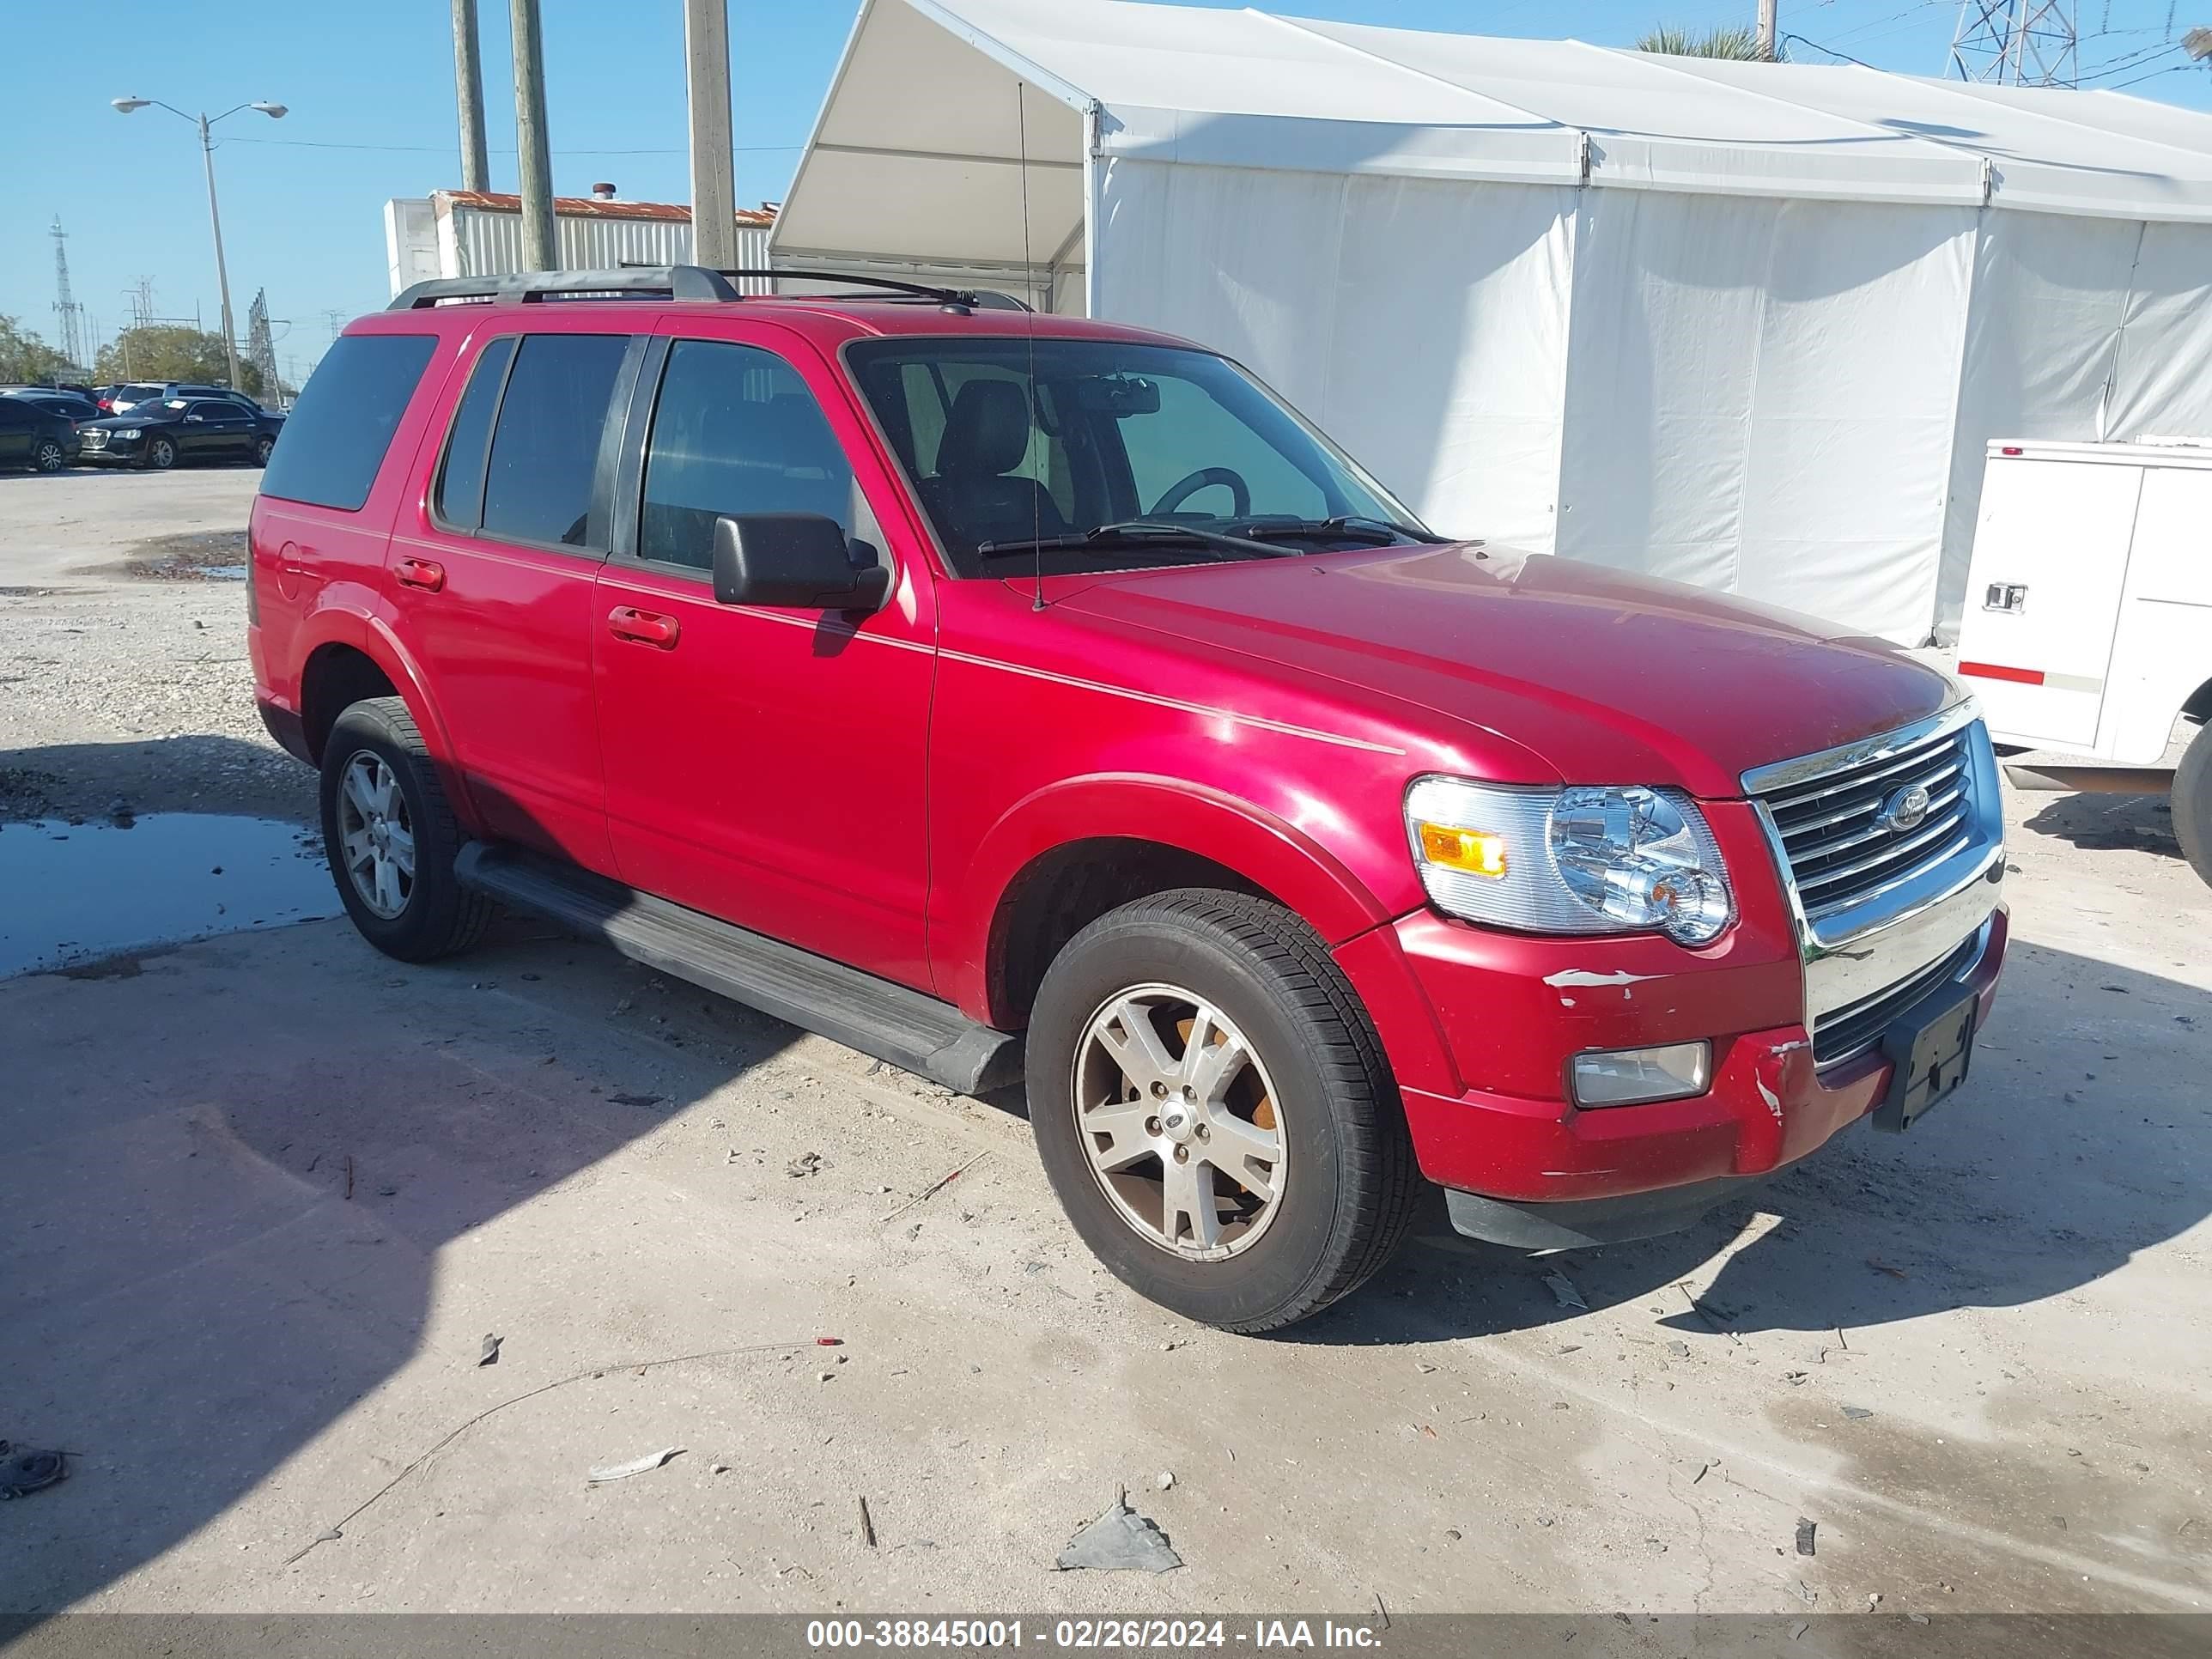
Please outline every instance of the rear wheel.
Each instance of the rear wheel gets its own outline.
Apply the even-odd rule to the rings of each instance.
[[[399,696],[385,696],[354,703],[338,716],[325,744],[321,769],[321,815],[327,856],[342,902],[357,929],[377,948],[404,961],[426,962],[465,950],[477,942],[495,910],[490,901],[459,885],[453,869],[464,837],[418,729]]]
[[[62,446],[55,439],[42,440],[35,446],[33,455],[33,466],[35,471],[41,473],[52,473],[61,471],[66,463],[66,454]]]
[[[1196,888],[1160,895],[1114,910],[1076,935],[1049,969],[1032,1010],[1027,1055],[1030,1118],[1045,1170],[1078,1232],[1107,1268],[1142,1295],[1192,1319],[1241,1333],[1273,1330],[1311,1315],[1356,1288],[1390,1258],[1410,1222],[1420,1186],[1395,1086],[1368,1019],[1319,939],[1290,910],[1244,895]]]
[[[2170,798],[2176,836],[2190,863],[2202,879],[2212,885],[2212,721],[2208,721],[2198,732],[2178,765]]]
[[[273,451],[274,440],[264,435],[257,440],[252,453],[252,463],[258,467],[265,467]]]
[[[142,464],[151,470],[167,470],[173,466],[177,459],[177,451],[173,441],[165,436],[155,436],[149,441]]]

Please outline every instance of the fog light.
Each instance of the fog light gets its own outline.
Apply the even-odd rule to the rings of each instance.
[[[1577,1103],[1586,1108],[1645,1103],[1704,1094],[1710,1085],[1711,1043],[1701,1041],[1662,1046],[1577,1054],[1572,1064],[1572,1092]]]

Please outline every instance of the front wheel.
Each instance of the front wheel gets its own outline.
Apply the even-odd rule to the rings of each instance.
[[[2202,880],[2212,885],[2212,721],[2206,722],[2191,743],[2177,769],[2170,798],[2175,832],[2185,856]]]
[[[1079,1234],[1107,1268],[1143,1296],[1200,1322],[1248,1334],[1279,1328],[1318,1311],[1356,1288],[1391,1257],[1412,1219],[1420,1186],[1396,1091],[1370,1024],[1321,940],[1290,910],[1245,895],[1198,888],[1157,895],[1112,911],[1078,933],[1049,968],[1032,1011],[1027,1049],[1030,1115],[1045,1170]]]
[[[407,962],[427,962],[465,950],[477,941],[494,911],[491,902],[459,886],[453,869],[464,837],[418,729],[400,697],[386,696],[355,702],[338,716],[325,743],[321,764],[321,816],[326,854],[342,902],[358,931],[381,951]]]
[[[149,441],[144,454],[143,465],[152,470],[166,471],[173,467],[177,460],[177,451],[173,441],[165,437],[156,437]]]

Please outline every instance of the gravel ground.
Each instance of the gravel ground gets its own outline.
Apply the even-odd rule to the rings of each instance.
[[[69,1480],[0,1513],[0,1611],[1725,1611],[1866,1630],[1905,1653],[1948,1650],[1910,1620],[1949,1612],[2200,1611],[2212,1606],[2212,902],[2151,799],[2008,797],[2015,951],[1973,1078],[1910,1136],[1852,1133],[1734,1210],[1669,1238],[1532,1260],[1453,1236],[1432,1204],[1402,1255],[1356,1299],[1273,1341],[1210,1332],[1128,1296],[1076,1243],[1048,1191],[1013,1101],[979,1103],[613,958],[520,925],[465,958],[404,969],[339,922],[312,922],[0,981],[0,1435],[82,1451]],[[258,730],[241,648],[235,583],[133,573],[227,562],[252,472],[0,478],[0,813],[104,813],[112,800],[301,819],[310,784]],[[1186,1565],[1158,1577],[1054,1571],[1054,1555],[1121,1488],[1170,1534]],[[2132,1632],[2044,1622],[2005,1650],[2148,1651]],[[602,1486],[588,1470],[674,1446],[665,1467]],[[1878,1650],[1821,1627],[1802,1650]]]
[[[104,816],[118,799],[138,813],[166,810],[226,811],[307,821],[313,812],[313,777],[270,741],[256,714],[244,641],[244,584],[204,572],[244,562],[246,521],[260,474],[246,467],[149,474],[74,471],[54,476],[0,475],[0,817]]]

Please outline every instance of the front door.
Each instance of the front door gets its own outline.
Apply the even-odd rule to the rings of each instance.
[[[927,873],[924,807],[925,752],[933,665],[934,599],[927,572],[889,546],[877,510],[895,501],[843,389],[813,349],[768,324],[687,322],[693,337],[660,339],[640,378],[632,421],[645,434],[625,472],[635,512],[618,511],[613,555],[599,576],[594,649],[610,834],[622,877],[635,886],[911,986],[930,987],[922,931]],[[712,540],[718,516],[805,512],[831,517],[854,538],[855,559],[885,562],[894,570],[890,601],[873,615],[719,605],[712,594]]]
[[[562,325],[583,319],[548,316],[543,331],[470,342],[454,375],[466,375],[428,490],[404,507],[392,535],[386,576],[405,638],[418,655],[471,798],[492,836],[539,848],[606,873],[611,871],[592,681],[593,583],[605,555],[617,438],[612,418],[623,404],[645,338]]]

